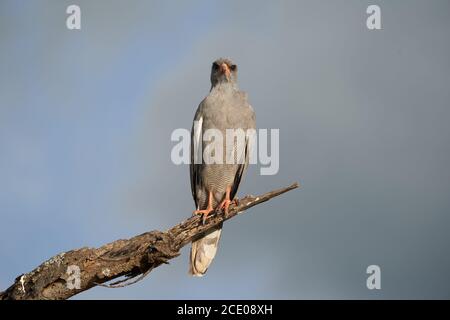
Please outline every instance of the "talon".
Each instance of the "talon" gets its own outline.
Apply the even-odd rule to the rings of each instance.
[[[217,211],[221,211],[219,210],[224,209],[225,215],[228,215],[228,210],[230,205],[232,201],[227,199],[226,199],[224,200],[223,200],[217,208]]]
[[[235,200],[230,200],[230,197],[231,187],[227,187],[226,189],[226,193],[225,198],[219,205],[216,209],[218,211],[222,209],[224,210],[225,215],[228,215],[228,211],[229,207],[232,202],[235,202]]]
[[[202,216],[202,224],[204,225],[206,221],[207,216],[213,211],[214,211],[212,204],[212,192],[209,192],[208,197],[208,206],[207,208],[202,210],[198,210],[198,209],[193,212],[193,214],[201,214]]]
[[[202,215],[202,223],[205,224],[207,216],[214,210],[211,208],[207,208],[209,209],[200,210],[196,210],[192,213],[194,214],[198,214]]]

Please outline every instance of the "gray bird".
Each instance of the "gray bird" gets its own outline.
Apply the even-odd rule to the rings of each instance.
[[[240,183],[248,165],[251,143],[247,135],[242,146],[233,138],[231,150],[226,149],[226,129],[241,129],[245,132],[249,129],[255,129],[255,114],[247,99],[247,94],[239,90],[237,83],[237,66],[229,59],[221,58],[213,62],[211,73],[211,88],[209,94],[199,105],[194,118],[194,123],[191,133],[191,153],[190,176],[192,193],[196,207],[194,214],[202,214],[204,222],[207,215],[214,211],[223,210],[227,215],[229,205],[235,198]],[[190,258],[190,275],[201,276],[205,274],[217,251],[219,241],[221,234],[222,224],[192,243]],[[207,129],[216,129],[222,133],[223,139],[223,163],[206,164],[202,153],[198,152],[206,149],[213,139],[207,141],[202,137]],[[235,163],[226,162],[228,156],[233,159]],[[198,147],[196,151],[194,147],[195,143]],[[196,155],[200,161],[196,160]]]

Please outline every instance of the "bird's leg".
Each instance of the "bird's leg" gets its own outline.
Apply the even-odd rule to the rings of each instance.
[[[227,185],[225,199],[220,203],[216,210],[218,211],[219,210],[224,209],[225,215],[228,215],[228,210],[231,203],[234,202],[236,205],[237,200],[230,200],[231,187]]]
[[[213,211],[212,198],[213,196],[211,191],[209,191],[208,196],[208,206],[206,209],[200,210],[196,210],[192,213],[197,214],[201,214],[203,219],[202,220],[204,225],[208,215]]]

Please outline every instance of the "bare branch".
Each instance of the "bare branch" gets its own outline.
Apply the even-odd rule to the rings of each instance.
[[[193,216],[164,232],[158,231],[150,231],[126,240],[120,239],[97,248],[84,248],[73,250],[59,254],[46,261],[30,272],[16,278],[14,283],[5,291],[0,293],[0,300],[43,299],[65,299],[98,285],[108,286],[104,283],[122,277],[126,279],[117,281],[109,286],[115,287],[127,281],[131,284],[142,279],[153,269],[173,258],[178,256],[182,247],[201,236],[210,229],[256,205],[289,191],[299,187],[297,182],[290,186],[269,192],[259,196],[247,196],[239,201],[237,205],[231,204],[227,217],[221,212],[209,216],[203,225],[201,216]],[[78,273],[80,281],[73,281]]]

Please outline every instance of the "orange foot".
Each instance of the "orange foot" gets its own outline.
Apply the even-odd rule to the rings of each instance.
[[[212,192],[209,192],[208,201],[208,206],[206,209],[200,210],[196,210],[192,213],[195,214],[201,214],[202,216],[202,223],[205,224],[206,219],[209,214],[214,211],[212,204]]]
[[[226,192],[225,198],[219,205],[216,210],[218,211],[222,209],[224,210],[225,215],[228,215],[228,210],[231,203],[233,203],[237,206],[238,202],[237,198],[230,200],[230,195],[231,187],[227,187]]]
[[[216,210],[219,211],[222,209],[224,210],[226,216],[227,214],[228,216],[228,210],[231,203],[232,202],[228,199],[224,199],[219,205]]]
[[[201,214],[202,216],[202,223],[205,224],[206,219],[209,214],[213,211],[213,208],[208,208],[204,210],[196,210],[192,213],[197,214]]]

